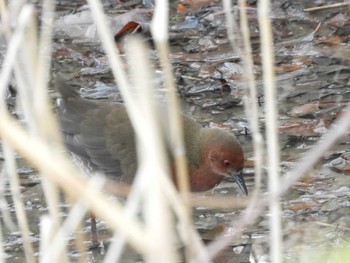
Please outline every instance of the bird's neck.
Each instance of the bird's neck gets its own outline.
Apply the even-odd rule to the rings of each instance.
[[[218,175],[212,172],[211,168],[207,166],[207,162],[204,162],[200,167],[193,171],[190,171],[190,183],[191,191],[196,192],[201,191],[205,191],[211,189],[217,185],[222,181],[224,177],[222,175]]]

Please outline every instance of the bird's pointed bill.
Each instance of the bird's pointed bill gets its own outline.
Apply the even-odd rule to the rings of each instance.
[[[230,175],[238,185],[242,192],[246,195],[248,195],[248,191],[243,177],[242,172],[233,172],[235,173],[231,173]]]

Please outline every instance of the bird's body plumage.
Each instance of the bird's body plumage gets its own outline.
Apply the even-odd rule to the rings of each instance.
[[[61,94],[62,100],[59,106],[58,111],[64,142],[70,151],[78,156],[93,169],[101,171],[108,176],[126,183],[132,183],[137,167],[137,158],[134,132],[126,110],[122,103],[97,101],[88,100],[80,97],[76,91],[64,83],[58,83],[57,88]],[[189,117],[184,116],[184,138],[189,170],[191,191],[201,191],[210,189],[219,183],[232,172],[240,172],[243,168],[244,160],[242,148],[234,136],[224,130],[204,128]],[[168,134],[166,124],[162,123],[162,131],[165,137]],[[173,163],[169,148],[167,146],[169,163]],[[227,160],[230,167],[222,165]],[[244,186],[243,191],[247,191],[242,177]]]

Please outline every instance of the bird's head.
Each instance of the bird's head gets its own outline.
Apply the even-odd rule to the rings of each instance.
[[[204,157],[208,167],[214,175],[233,178],[238,185],[242,192],[247,195],[248,193],[246,185],[242,175],[242,171],[244,167],[244,154],[241,146],[237,139],[231,134],[221,129],[206,129],[202,138],[203,142]]]

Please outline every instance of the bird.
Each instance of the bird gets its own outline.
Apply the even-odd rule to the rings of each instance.
[[[56,88],[60,94],[60,98],[57,111],[63,140],[68,150],[75,155],[92,170],[101,172],[111,179],[128,184],[132,184],[137,168],[137,158],[135,134],[126,109],[123,103],[117,102],[92,100],[81,97],[78,92],[65,81],[56,80]],[[189,174],[189,184],[191,192],[198,192],[210,190],[220,183],[225,178],[233,178],[244,195],[249,195],[242,173],[244,166],[244,153],[241,145],[234,135],[224,129],[203,127],[190,117],[183,114],[184,142]],[[170,164],[174,163],[169,144],[167,145],[168,159]],[[166,123],[160,123],[165,132],[167,128]],[[176,186],[175,175],[171,175]]]

